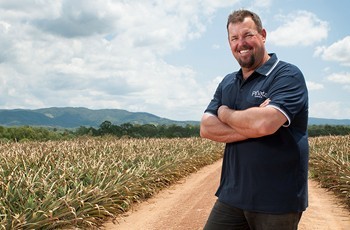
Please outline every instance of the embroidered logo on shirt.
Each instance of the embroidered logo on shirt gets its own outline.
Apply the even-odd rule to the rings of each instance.
[[[253,91],[252,94],[253,97],[258,98],[267,98],[267,93],[266,92],[257,90],[258,91]]]

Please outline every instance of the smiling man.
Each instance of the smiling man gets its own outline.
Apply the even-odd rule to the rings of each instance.
[[[308,138],[307,133],[308,111],[308,93],[302,72],[295,66],[278,59],[276,54],[270,54],[266,51],[265,44],[267,34],[258,15],[248,10],[238,10],[229,15],[227,25],[229,45],[233,55],[241,67],[239,71],[227,75],[218,86],[213,98],[204,113],[201,122],[201,136],[211,140],[226,143],[221,176],[220,185],[216,193],[218,198],[207,221],[205,229],[247,229],[270,230],[296,229],[302,214],[308,204],[307,184],[308,168]]]

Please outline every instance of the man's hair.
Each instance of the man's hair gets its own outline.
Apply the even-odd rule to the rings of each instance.
[[[227,29],[228,31],[229,24],[232,23],[232,24],[241,23],[243,22],[245,18],[250,17],[254,22],[256,26],[258,33],[261,33],[262,29],[263,29],[261,21],[259,16],[255,13],[248,10],[240,9],[242,10],[237,10],[232,12],[228,17],[227,24]]]

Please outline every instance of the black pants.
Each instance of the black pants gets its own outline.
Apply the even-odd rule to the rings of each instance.
[[[271,214],[252,212],[245,211],[228,205],[221,202],[217,200],[210,214],[206,224],[203,230],[297,230],[298,226],[302,213],[303,212],[280,214]]]

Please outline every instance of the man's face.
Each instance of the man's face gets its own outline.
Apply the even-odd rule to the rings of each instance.
[[[233,55],[238,62],[241,67],[246,69],[253,70],[257,68],[263,64],[263,60],[265,52],[265,44],[266,32],[264,29],[259,35],[254,22],[250,17],[246,17],[242,23],[238,23],[234,24],[230,23],[228,27],[229,44]]]

